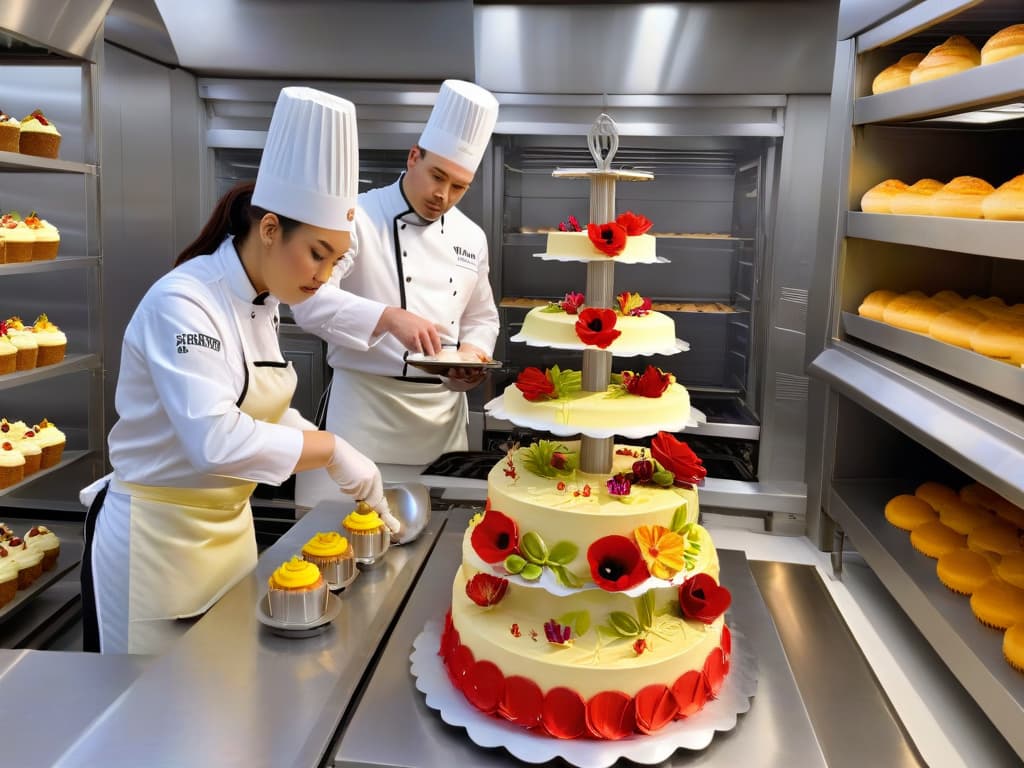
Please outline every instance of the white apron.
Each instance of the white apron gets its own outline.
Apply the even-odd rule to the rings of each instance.
[[[226,488],[200,489],[148,486],[122,482],[114,475],[104,507],[127,500],[130,529],[128,544],[127,653],[160,653],[188,627],[172,620],[201,615],[257,565],[257,552],[254,527],[249,500],[256,483],[242,480]],[[238,408],[254,419],[276,423],[288,409],[298,380],[290,362],[252,361],[243,332],[239,332],[247,367],[247,388]],[[94,576],[97,594],[112,587],[104,577],[104,563],[98,560],[93,549]],[[99,617],[102,639],[104,617]],[[103,607],[102,595],[97,604]]]

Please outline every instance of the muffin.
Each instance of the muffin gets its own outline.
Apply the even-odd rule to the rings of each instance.
[[[971,608],[975,615],[983,624],[999,629],[1006,629],[1012,625],[1024,621],[1024,590],[1017,588],[998,579],[994,579],[989,581],[973,593],[971,599]]]
[[[24,475],[26,478],[32,475],[41,468],[42,450],[37,441],[33,430],[28,430],[22,437],[14,442],[15,448],[21,453],[25,460],[25,464]]]
[[[0,151],[18,152],[19,148],[21,127],[20,121],[8,115],[0,109]]]
[[[0,239],[3,243],[4,263],[26,263],[31,261],[36,237],[35,232],[27,226],[17,213],[9,213],[0,218]]]
[[[25,459],[19,451],[15,449],[12,441],[4,441],[0,446],[0,488],[7,488],[23,480],[24,476]]]
[[[41,551],[43,555],[42,567],[44,571],[49,571],[56,565],[60,551],[60,540],[52,531],[45,526],[39,525],[33,527],[26,533],[24,540],[28,549],[35,549]]]
[[[281,622],[304,624],[317,620],[325,614],[328,594],[327,584],[316,565],[295,556],[275,570],[268,580],[268,611],[271,617]]]
[[[49,321],[48,316],[44,313],[38,316],[33,327],[38,347],[37,366],[41,367],[61,362],[65,356],[67,344],[67,337],[56,325]]]
[[[5,326],[0,321],[0,374],[6,374],[15,372],[17,365],[17,349],[9,337]]]
[[[32,253],[32,261],[52,260],[56,258],[59,249],[60,241],[59,230],[49,222],[40,218],[34,210],[25,220],[26,226],[35,233],[35,240]]]
[[[888,522],[898,528],[910,531],[921,525],[938,519],[938,515],[932,507],[919,497],[907,494],[901,494],[890,500],[886,505],[884,512],[885,517]]]
[[[943,484],[933,481],[928,481],[918,486],[915,490],[915,495],[923,500],[927,503],[934,509],[939,512],[947,505],[959,501],[959,496],[955,490]]]
[[[1024,622],[1017,623],[1008,628],[1004,635],[1003,644],[1003,651],[1004,657],[1010,666],[1020,672],[1024,672]]]
[[[54,159],[58,157],[61,140],[61,135],[57,129],[38,108],[29,115],[22,119],[19,146],[19,151],[24,154]]]
[[[5,417],[0,420],[0,440],[6,440],[17,441],[23,438],[29,430],[28,425],[23,421],[9,422]]]
[[[5,321],[9,338],[17,350],[17,356],[16,367],[18,371],[30,370],[36,367],[38,356],[38,344],[35,336],[30,327],[26,327],[18,316],[12,316]]]
[[[16,537],[11,539],[4,545],[15,559],[19,567],[18,580],[18,589],[26,589],[43,573],[43,552],[37,549],[29,549],[22,538]]]
[[[18,586],[18,575],[20,569],[15,558],[11,554],[4,546],[0,545],[0,608],[10,602],[15,596]]]
[[[344,518],[343,526],[350,537],[353,553],[357,562],[362,563],[372,563],[386,552],[390,543],[390,535],[384,522],[375,510],[361,500],[357,505],[356,509]]]
[[[982,555],[969,549],[960,548],[946,553],[938,558],[936,569],[939,580],[949,589],[960,594],[970,595],[993,578],[993,569],[991,563]]]
[[[65,434],[44,418],[39,424],[34,426],[33,430],[36,434],[36,439],[42,451],[41,469],[45,469],[55,466],[61,459],[66,442]]]
[[[1013,586],[1024,589],[1024,553],[1016,552],[1004,555],[996,566],[996,575],[1004,581]]]
[[[355,573],[355,564],[352,551],[347,539],[334,531],[316,533],[303,547],[301,553],[303,559],[316,565],[331,586],[339,586],[349,581]]]
[[[926,556],[937,559],[951,551],[966,547],[966,536],[959,534],[939,521],[935,520],[918,525],[910,534],[911,545]]]

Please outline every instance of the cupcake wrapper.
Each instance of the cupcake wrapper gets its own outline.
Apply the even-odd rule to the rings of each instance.
[[[64,359],[66,351],[66,343],[57,345],[40,345],[38,348],[37,367],[41,367],[58,363]]]
[[[64,444],[59,444],[54,446],[46,446],[41,449],[41,469],[47,469],[53,467],[61,460],[64,448]]]
[[[24,466],[3,467],[0,467],[0,488],[7,488],[19,482],[24,479]]]
[[[23,349],[19,348],[16,355],[16,370],[20,371],[33,369],[37,366],[38,348],[31,348]]]
[[[19,152],[20,140],[20,127],[12,125],[7,124],[0,126],[0,151]]]
[[[32,455],[26,455],[25,458],[24,477],[29,477],[41,468],[42,453],[38,454]]]
[[[58,253],[60,242],[59,240],[41,242],[35,241],[32,252],[32,261],[42,261],[55,259]]]
[[[19,151],[24,154],[54,159],[58,158],[61,137],[56,135],[29,131],[20,131]]]
[[[43,568],[42,562],[27,568],[20,568],[18,576],[18,589],[26,589],[42,574]]]
[[[15,372],[17,365],[17,353],[13,354],[9,354],[0,356],[0,374],[6,374]]]
[[[16,577],[0,584],[0,607],[2,607],[11,601],[15,597],[18,586],[18,579]]]
[[[42,569],[45,572],[52,570],[56,565],[60,552],[60,546],[52,550],[45,550],[43,554]]]
[[[29,263],[32,259],[32,254],[34,246],[34,242],[30,241],[24,242],[17,242],[5,241],[5,263]]]

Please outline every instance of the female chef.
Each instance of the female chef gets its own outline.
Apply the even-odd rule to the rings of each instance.
[[[309,88],[285,88],[277,100],[255,185],[234,189],[222,199],[198,238],[179,256],[174,269],[155,283],[140,302],[125,332],[115,403],[119,418],[108,438],[112,474],[82,491],[83,502],[89,504],[82,578],[86,649],[112,653],[160,653],[191,625],[181,619],[200,615],[256,566],[257,552],[249,497],[257,483],[280,484],[294,472],[325,467],[341,491],[376,506],[390,522],[377,466],[342,439],[318,429],[290,407],[297,377],[278,347],[279,302],[297,303],[315,294],[348,249],[356,199],[358,156],[354,105],[343,99]],[[362,301],[353,297],[353,313]]]

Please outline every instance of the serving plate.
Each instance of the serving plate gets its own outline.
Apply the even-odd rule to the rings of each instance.
[[[445,350],[438,356],[430,356],[419,353],[411,353],[405,358],[408,364],[422,371],[435,375],[445,375],[451,368],[484,369],[496,369],[502,366],[501,361],[493,360],[482,361],[475,357],[462,358],[456,350]]]
[[[257,603],[256,615],[260,623],[267,627],[273,634],[289,638],[300,638],[318,635],[326,631],[334,620],[339,615],[342,605],[340,598],[332,593],[328,592],[324,614],[312,622],[304,623],[289,622],[276,619],[270,615],[268,607],[269,594],[265,593]]]

